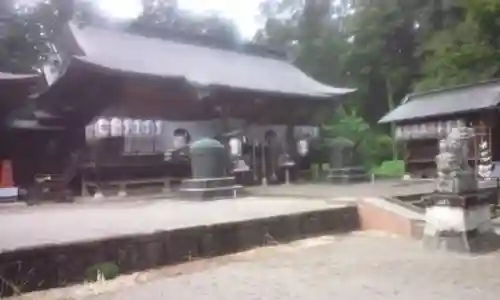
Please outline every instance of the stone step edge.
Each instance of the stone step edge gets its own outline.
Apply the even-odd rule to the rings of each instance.
[[[0,274],[3,279],[13,282],[22,282],[27,285],[21,287],[23,292],[27,292],[65,286],[69,284],[83,282],[87,268],[110,261],[120,266],[120,275],[188,261],[192,258],[208,258],[242,251],[275,243],[284,243],[303,238],[333,233],[346,233],[358,230],[359,226],[356,206],[335,207],[259,218],[207,225],[173,229],[166,229],[151,233],[124,235],[95,240],[84,241],[65,244],[55,244],[9,251],[0,253]],[[0,290],[0,297],[9,296],[8,288]]]
[[[358,200],[357,205],[361,230],[376,230],[389,233],[411,238],[418,239],[422,238],[425,223],[423,209],[421,212],[415,209],[411,209],[402,201],[396,199],[374,198],[367,197]]]

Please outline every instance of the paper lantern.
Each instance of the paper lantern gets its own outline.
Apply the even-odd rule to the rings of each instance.
[[[438,132],[437,131],[437,123],[435,122],[429,122],[427,125],[428,137],[431,138],[436,137]]]
[[[299,155],[303,157],[307,155],[309,151],[309,143],[306,139],[302,139],[298,141],[297,146],[297,151]]]
[[[99,118],[96,123],[95,126],[95,133],[98,138],[108,137],[110,133],[110,122],[108,119],[104,118]]]
[[[405,125],[401,126],[401,129],[402,139],[405,140],[409,139],[409,130],[408,125]]]
[[[448,120],[447,122],[446,120],[446,133],[449,134],[450,134],[453,128],[454,128],[455,123],[456,122],[452,120]]]
[[[111,131],[111,136],[122,136],[123,134],[123,123],[121,119],[117,118],[112,118],[110,123]]]
[[[155,128],[155,132],[153,133],[157,136],[161,136],[163,132],[163,122],[161,120],[157,120],[154,122]]]
[[[412,126],[411,124],[410,131],[410,138],[418,138],[419,136],[419,125],[417,124],[413,124]]]
[[[242,143],[240,139],[235,137],[234,137],[229,140],[230,154],[233,156],[240,156],[242,153]]]
[[[427,123],[423,123],[419,125],[419,137],[422,138],[427,138],[429,136],[428,129],[427,130],[428,125]]]
[[[89,140],[95,138],[95,124],[91,123],[85,127],[85,136],[87,140]]]
[[[125,136],[129,136],[133,135],[133,120],[128,118],[123,120],[123,133]]]
[[[403,135],[402,128],[401,126],[396,126],[394,134],[395,135],[395,139],[403,139]]]
[[[154,125],[153,121],[149,120],[146,120],[141,122],[141,134],[148,136],[153,135],[154,131]]]
[[[137,135],[135,136],[141,135],[141,129],[142,121],[140,120],[133,120],[132,123],[132,135]]]

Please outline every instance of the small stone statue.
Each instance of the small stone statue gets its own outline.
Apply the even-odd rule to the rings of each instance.
[[[439,142],[439,149],[440,153],[436,156],[436,164],[438,177],[437,180],[437,191],[442,192],[455,192],[466,189],[473,188],[474,185],[469,175],[472,174],[471,169],[468,163],[468,141],[472,133],[471,129],[464,126],[462,127],[453,128],[448,136]]]

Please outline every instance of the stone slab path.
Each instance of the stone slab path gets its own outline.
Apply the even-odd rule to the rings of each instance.
[[[249,300],[253,299],[272,300],[310,299],[321,300],[338,299],[342,300],[361,299],[386,300],[395,299],[422,300],[442,300],[497,299],[500,292],[500,252],[475,257],[424,251],[419,242],[374,232],[364,232],[341,236],[328,236],[295,242],[291,244],[261,248],[233,255],[195,262],[122,277],[115,280],[93,285],[85,285],[33,294],[18,298],[24,300],[161,300],[165,299],[188,300],[194,299],[215,300]]]

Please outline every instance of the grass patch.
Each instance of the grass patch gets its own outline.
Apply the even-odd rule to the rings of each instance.
[[[403,160],[394,160],[392,161],[384,161],[381,165],[376,167],[372,169],[372,173],[377,177],[384,178],[400,178],[404,176],[405,172],[405,164]]]

